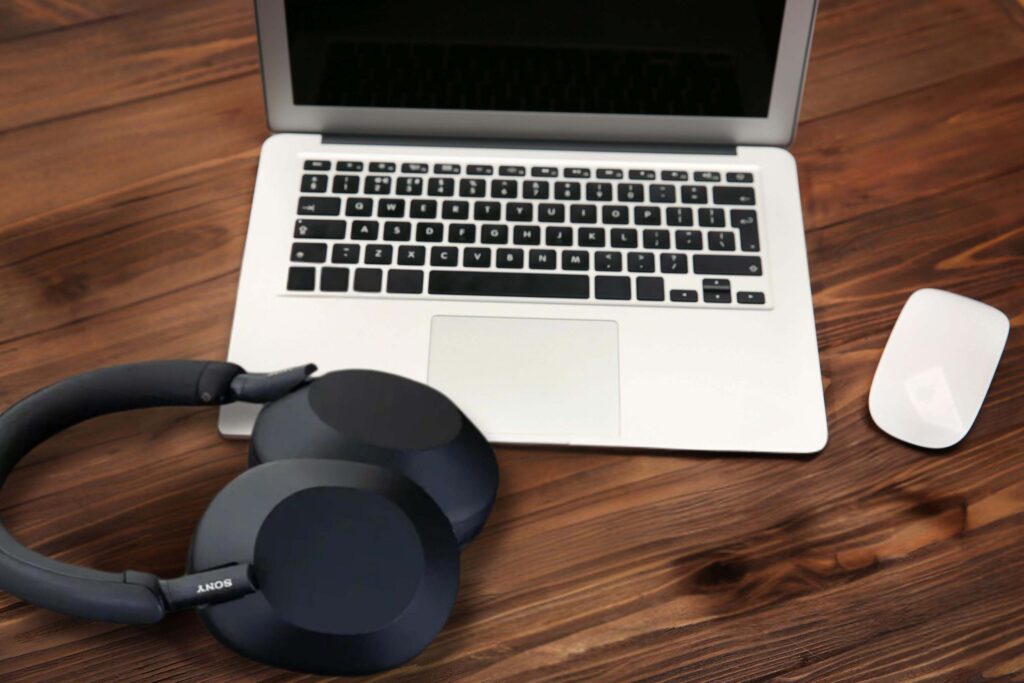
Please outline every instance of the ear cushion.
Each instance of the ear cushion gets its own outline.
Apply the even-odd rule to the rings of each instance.
[[[241,598],[199,609],[208,630],[225,645],[251,659],[279,667],[325,675],[362,675],[398,666],[423,650],[442,628],[454,604],[459,577],[458,548],[446,516],[420,487],[397,473],[365,464],[331,460],[307,461],[299,460],[255,466],[228,484],[213,500],[197,527],[190,553],[190,573],[234,563],[251,563],[258,591]]]
[[[498,483],[498,470],[494,452],[482,434],[446,396],[426,385],[388,373],[369,370],[347,370],[328,373],[285,397],[270,404],[261,411],[254,426],[250,448],[250,465],[294,459],[327,459],[363,462],[392,469],[416,481],[438,504],[449,519],[461,547],[479,533],[495,500]]]

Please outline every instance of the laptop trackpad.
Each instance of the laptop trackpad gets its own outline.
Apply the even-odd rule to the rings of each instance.
[[[550,437],[605,437],[619,435],[619,368],[617,324],[610,321],[557,320],[544,319],[436,316],[432,319],[428,376],[428,383],[444,392],[459,405],[488,438],[500,439],[502,435]]]

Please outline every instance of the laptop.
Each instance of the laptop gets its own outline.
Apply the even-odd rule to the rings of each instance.
[[[823,449],[827,431],[796,166],[786,147],[794,135],[816,8],[815,0],[532,0],[344,1],[255,0],[270,138],[262,146],[227,358],[255,372],[313,362],[323,371],[370,367],[426,382],[449,395],[494,443],[807,454]],[[218,428],[227,437],[248,437],[259,406],[224,406]]]

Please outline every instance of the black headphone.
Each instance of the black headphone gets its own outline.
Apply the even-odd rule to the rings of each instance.
[[[106,368],[68,378],[30,395],[0,415],[0,487],[25,453],[57,432],[91,417],[136,408],[175,405],[220,405],[237,401],[265,403],[254,427],[248,469],[221,489],[198,522],[189,553],[186,576],[166,580],[141,571],[105,572],[59,562],[23,547],[0,524],[0,588],[26,601],[75,617],[130,624],[156,623],[169,611],[196,607],[210,632],[227,647],[266,664],[318,674],[365,674],[397,666],[421,652],[442,628],[454,604],[459,580],[459,550],[481,530],[497,494],[498,472],[494,453],[484,437],[449,399],[426,385],[385,373],[360,369],[335,372],[310,380],[314,365],[268,374],[249,374],[237,365],[222,362],[160,361]]]

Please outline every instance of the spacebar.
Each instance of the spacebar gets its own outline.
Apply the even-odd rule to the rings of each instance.
[[[584,299],[589,297],[589,277],[584,275],[540,274],[489,272],[446,271],[435,270],[430,273],[429,286],[429,294],[455,295],[562,298],[571,298]]]

